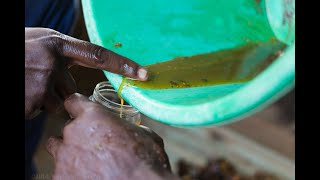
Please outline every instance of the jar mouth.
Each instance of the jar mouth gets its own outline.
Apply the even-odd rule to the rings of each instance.
[[[118,95],[118,93],[108,81],[104,81],[97,84],[95,88],[93,93],[93,97],[95,100],[96,101],[107,107],[111,110],[117,113],[119,113],[121,110],[123,113],[130,114],[134,114],[139,113],[139,111],[135,109],[135,108],[128,104],[125,104],[126,102],[122,105],[120,103],[120,98]]]

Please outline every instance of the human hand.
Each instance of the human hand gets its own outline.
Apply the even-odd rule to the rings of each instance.
[[[162,138],[148,128],[139,126],[121,119],[105,109],[102,105],[92,102],[85,96],[78,94],[72,94],[64,103],[66,110],[73,119],[63,128],[63,138],[50,138],[48,142],[47,148],[49,152],[55,159],[55,170],[53,175],[53,179],[120,179],[176,179],[170,172],[170,166],[167,155],[164,149]]]
[[[74,65],[78,65],[90,68],[100,69],[119,74],[142,81],[147,80],[147,71],[142,67],[133,61],[128,59],[102,47],[90,43],[85,41],[79,40],[50,29],[44,28],[25,28],[25,118],[30,119],[36,116],[42,108],[50,112],[55,112],[63,107],[63,99],[76,92],[76,85],[71,75],[67,69]]]

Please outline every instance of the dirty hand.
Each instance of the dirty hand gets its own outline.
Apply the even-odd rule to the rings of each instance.
[[[168,158],[164,150],[164,145],[162,139],[148,128],[129,123],[121,119],[108,111],[101,105],[90,101],[87,97],[76,93],[72,95],[64,102],[65,108],[72,119],[64,128],[62,138],[55,138],[51,137],[48,141],[47,148],[48,152],[52,155],[55,161],[55,170],[53,175],[53,179],[96,179],[115,179],[119,180],[124,179],[173,179],[170,168]]]
[[[147,72],[145,69],[134,62],[111,51],[85,41],[79,40],[50,29],[44,28],[25,28],[25,118],[30,119],[36,116],[42,108],[50,112],[55,112],[62,108],[63,100],[71,94],[76,92],[76,85],[71,75],[67,69],[73,65],[79,65],[91,68],[106,70],[115,73],[124,75],[142,81],[147,79]]]

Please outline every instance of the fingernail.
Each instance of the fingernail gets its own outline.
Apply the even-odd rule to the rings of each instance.
[[[137,73],[139,78],[139,79],[144,80],[148,79],[147,78],[147,70],[143,68],[140,68]]]

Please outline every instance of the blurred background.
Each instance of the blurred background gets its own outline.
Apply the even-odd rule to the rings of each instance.
[[[265,171],[276,175],[281,179],[294,179],[295,145],[295,89],[282,98],[265,109],[249,117],[231,124],[218,127],[185,129],[168,126],[157,122],[145,116],[142,119],[142,123],[157,132],[164,140],[166,150],[168,153],[174,173],[178,173],[178,161],[182,159],[204,166],[209,159],[214,158],[221,158],[226,159],[232,163],[241,173],[249,175],[253,174],[258,171]],[[68,115],[64,112],[63,113],[50,115],[46,123],[45,128],[41,142],[34,158],[40,175],[37,179],[45,179],[50,176],[53,170],[53,160],[44,147],[49,136],[56,136],[60,135],[65,123],[68,119]],[[73,67],[71,70],[78,87],[78,92],[87,96],[91,95],[96,84],[107,80],[102,71],[80,67]],[[80,39],[89,41],[82,14],[81,13],[73,36]]]

